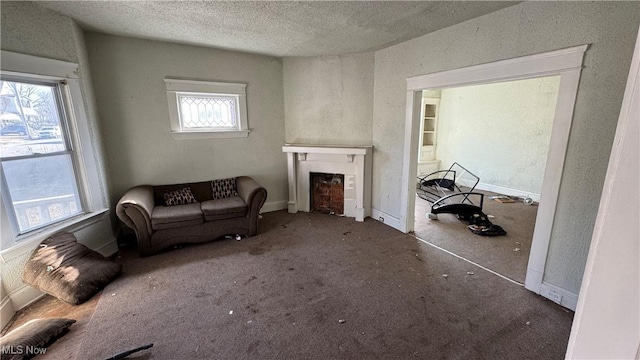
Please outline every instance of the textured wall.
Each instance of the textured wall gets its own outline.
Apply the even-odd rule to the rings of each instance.
[[[15,2],[1,1],[0,5],[1,13],[1,49],[26,54],[78,63],[78,49],[73,35],[75,24],[72,19],[42,8],[35,4],[27,2]]]
[[[352,55],[305,58],[284,58],[284,78],[286,141],[290,143],[311,144],[372,145],[373,75],[374,58],[372,52]]]
[[[87,116],[94,153],[86,152],[93,157],[98,169],[102,194],[92,194],[97,197],[102,195],[105,206],[108,189],[104,175],[101,138],[98,127],[98,120],[95,108],[93,90],[90,79],[90,70],[87,62],[85,45],[82,30],[69,18],[44,9],[35,4],[28,2],[9,2],[1,1],[0,5],[1,9],[1,48],[8,51],[78,63],[79,67],[78,71],[80,79],[84,105]],[[84,243],[95,249],[100,248],[114,241],[108,216],[80,230],[74,232],[80,242]],[[3,285],[10,295],[24,286],[20,279],[23,265],[36,244],[32,247],[24,249],[22,254],[5,260],[0,271],[2,278]],[[7,217],[2,206],[2,219],[1,234],[3,241],[8,237],[12,238],[11,230],[8,224]]]
[[[373,207],[391,215],[400,216],[400,207],[406,95],[406,78],[415,76],[585,44],[592,44],[586,53],[580,83],[548,258],[545,281],[570,291],[578,292],[588,249],[627,74],[640,19],[640,4],[629,2],[525,2],[380,51],[375,53],[375,71],[373,129],[374,160]]]
[[[524,194],[540,194],[555,111],[559,81],[559,76],[447,89],[442,90],[438,121],[436,158],[441,161],[442,168],[448,168],[453,162],[457,162],[479,176],[481,183],[498,186],[520,191]]]
[[[199,181],[243,175],[253,176],[267,188],[269,194],[267,202],[287,201],[286,158],[281,149],[284,142],[284,113],[282,81],[282,61],[277,58],[156,41],[135,39],[87,32],[85,36],[91,65],[108,164],[112,205],[116,202],[129,187],[142,184],[166,184]],[[248,122],[251,132],[247,138],[190,140],[176,140],[171,136],[166,92],[164,79],[168,77],[201,80],[247,83],[247,100]]]
[[[592,241],[585,271],[585,277],[574,319],[565,359],[638,359],[640,355],[640,179],[640,94],[640,39],[638,39],[625,93],[625,98],[615,136]]]

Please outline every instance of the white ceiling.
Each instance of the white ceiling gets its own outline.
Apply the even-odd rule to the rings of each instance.
[[[311,56],[344,54],[378,50],[512,5],[517,2],[497,1],[280,1],[37,1],[41,6],[74,18],[84,30],[118,35],[176,42],[278,56]]]

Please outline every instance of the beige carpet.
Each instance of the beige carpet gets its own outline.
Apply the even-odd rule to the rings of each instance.
[[[420,198],[416,198],[415,215],[415,233],[417,237],[483,266],[522,284],[524,284],[530,252],[538,205],[526,205],[521,201],[516,201],[512,203],[499,203],[488,197],[498,194],[485,191],[485,197],[483,212],[493,216],[490,221],[504,228],[508,232],[506,236],[487,237],[475,235],[467,229],[468,222],[460,220],[453,214],[440,214],[436,220],[427,219],[425,215],[430,211],[430,203]]]
[[[291,214],[282,211],[265,214],[257,236],[240,241],[222,240],[201,245],[185,247],[147,258],[138,258],[131,249],[125,249],[120,259],[124,266],[122,276],[106,288],[87,328],[78,359],[101,359],[152,342],[154,347],[136,355],[136,359],[385,359],[412,358],[435,359],[560,359],[564,357],[573,314],[523,288],[416,240],[372,219],[359,223],[352,219],[320,214]]]

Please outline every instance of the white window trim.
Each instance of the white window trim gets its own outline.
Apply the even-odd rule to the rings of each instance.
[[[94,146],[84,104],[78,72],[78,64],[69,62],[4,51],[0,52],[2,73],[10,75],[16,75],[27,78],[54,80],[60,81],[65,80],[66,84],[62,89],[63,100],[68,110],[67,115],[71,145],[74,149],[74,160],[76,167],[76,176],[84,213],[18,236],[13,230],[9,231],[3,225],[2,236],[7,236],[11,233],[13,245],[9,247],[0,249],[0,257],[4,258],[7,252],[12,253],[29,245],[43,240],[43,236],[59,231],[67,230],[105,213],[109,210],[105,199],[107,199],[99,166],[93,153]],[[3,202],[0,207],[2,213],[1,218],[5,224],[9,218]]]
[[[202,81],[193,80],[171,79],[164,79],[167,95],[171,133],[174,139],[178,140],[195,139],[236,138],[248,137],[250,131],[248,127],[246,99],[246,84],[240,83],[233,83]],[[223,129],[218,130],[206,129],[201,131],[195,130],[184,130],[181,128],[179,116],[178,93],[190,93],[216,94],[227,95],[235,95],[238,99],[238,129],[229,130]]]

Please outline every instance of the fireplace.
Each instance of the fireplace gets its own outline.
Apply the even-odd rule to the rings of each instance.
[[[344,215],[344,175],[340,174],[334,174],[311,172],[310,175],[310,211],[312,212],[316,211],[328,214]]]
[[[316,145],[286,144],[283,148],[283,152],[287,153],[289,194],[288,210],[291,214],[299,211],[308,212],[312,211],[312,173],[322,173],[334,175],[341,175],[343,204],[343,214],[347,217],[352,217],[359,221],[364,221],[365,217],[370,216],[371,208],[371,186],[372,146],[340,146]],[[335,210],[329,210],[337,213]]]

